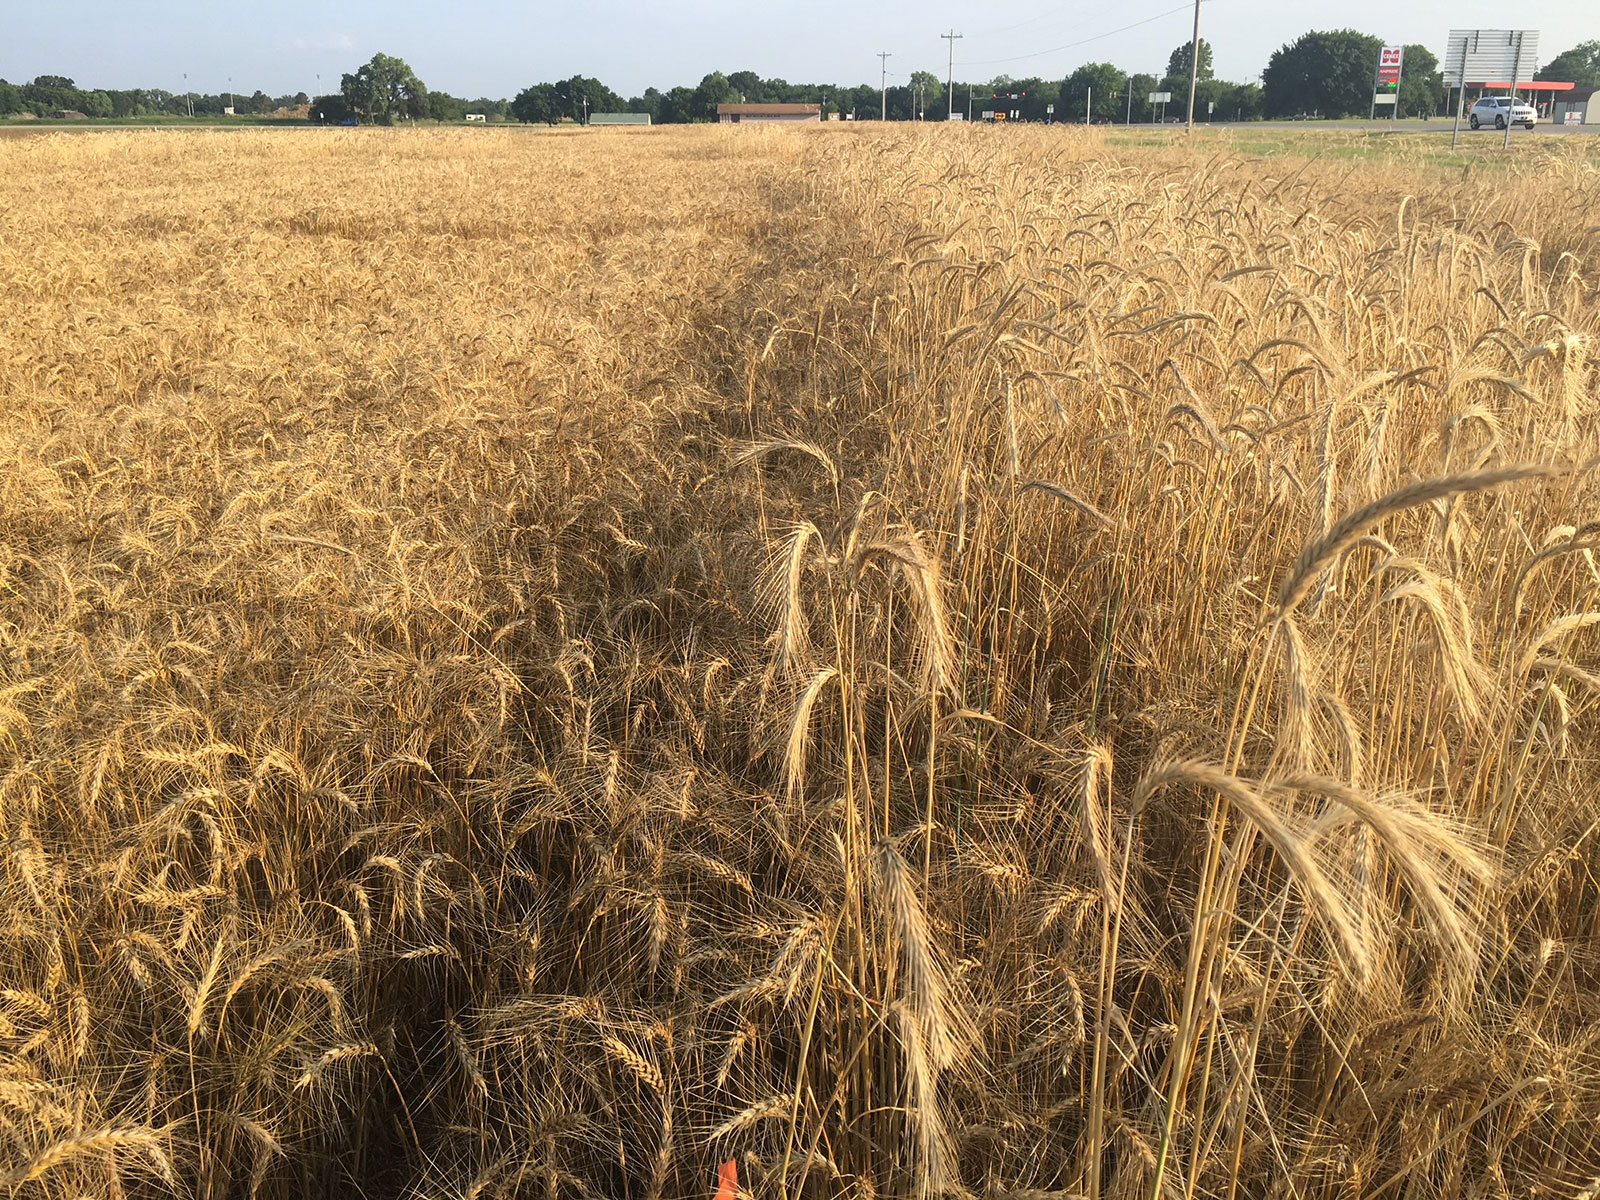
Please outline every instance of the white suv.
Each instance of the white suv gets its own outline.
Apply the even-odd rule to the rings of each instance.
[[[1531,105],[1507,96],[1480,97],[1471,107],[1468,115],[1471,129],[1477,129],[1484,124],[1493,124],[1495,128],[1504,130],[1508,123],[1521,124],[1531,130],[1537,118],[1536,111]]]

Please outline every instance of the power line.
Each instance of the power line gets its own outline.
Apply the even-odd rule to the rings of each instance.
[[[992,65],[1025,60],[1055,54],[1065,50],[1099,41],[1182,12],[1190,11],[1190,5],[1187,3],[1121,27],[1049,49],[1009,57],[968,62],[968,66]]]
[[[1062,15],[1059,10],[1039,14],[1035,16],[1014,24],[994,29],[984,30],[970,36],[977,38],[986,38],[1014,31]]]

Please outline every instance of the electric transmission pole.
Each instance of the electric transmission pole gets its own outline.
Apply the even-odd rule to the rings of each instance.
[[[1189,99],[1187,123],[1187,135],[1192,136],[1194,129],[1194,112],[1198,75],[1198,64],[1200,53],[1200,24],[1201,0],[1195,0],[1193,40],[1191,46],[1191,85]]]
[[[953,69],[954,41],[961,39],[964,35],[955,33],[953,29],[948,33],[940,36],[949,42],[949,64],[947,82],[948,93],[947,104],[947,121],[953,114]]]
[[[891,56],[893,52],[879,52],[877,56],[880,57],[881,73],[881,120],[887,121],[886,97],[886,59]]]

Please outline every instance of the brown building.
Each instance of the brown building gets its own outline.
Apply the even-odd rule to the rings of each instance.
[[[821,105],[814,103],[733,103],[718,105],[718,123],[776,122],[780,123],[821,122]]]

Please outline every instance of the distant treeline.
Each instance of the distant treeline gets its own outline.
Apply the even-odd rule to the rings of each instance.
[[[291,110],[310,103],[307,93],[272,97],[263,92],[227,94],[175,93],[160,89],[83,89],[72,78],[45,74],[26,84],[11,84],[0,78],[0,115],[30,114],[44,118],[58,111],[75,111],[94,118],[129,118],[159,116],[221,115],[230,104],[238,114],[267,115],[284,108]]]
[[[327,96],[175,93],[159,89],[85,90],[64,76],[41,76],[24,85],[0,81],[0,116],[30,113],[42,117],[68,109],[92,117],[213,116],[232,106],[237,114],[307,113],[313,122],[388,122],[425,119],[456,123],[475,113],[488,120],[554,123],[585,120],[593,112],[647,113],[656,124],[715,121],[718,104],[733,102],[806,102],[859,119],[944,120],[948,113],[946,81],[930,71],[915,71],[881,92],[879,86],[796,83],[747,71],[709,73],[695,87],[647,88],[641,95],[626,99],[598,79],[581,76],[530,85],[512,99],[466,98],[428,89],[403,60],[380,54],[342,79],[339,92]],[[1236,120],[1311,114],[1334,117],[1367,114],[1381,38],[1347,29],[1309,32],[1274,51],[1259,81],[1231,82],[1214,78],[1212,46],[1202,38],[1194,104],[1197,117]],[[1145,121],[1186,112],[1189,98],[1191,46],[1186,42],[1172,50],[1164,75],[1130,73],[1109,62],[1083,64],[1063,79],[997,77],[954,84],[954,108],[962,114],[1002,111],[1020,120]],[[1436,56],[1424,46],[1407,45],[1395,115],[1431,115],[1447,102]],[[1538,73],[1537,78],[1571,80],[1581,88],[1600,88],[1600,41],[1589,41],[1561,53]],[[1170,93],[1169,104],[1151,103],[1150,94]]]

